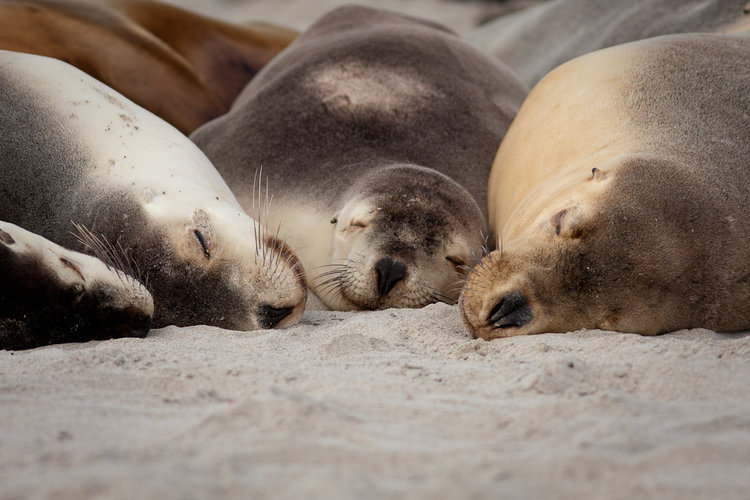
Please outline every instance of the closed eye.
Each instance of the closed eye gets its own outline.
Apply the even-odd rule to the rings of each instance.
[[[59,257],[60,262],[66,267],[70,269],[74,272],[79,276],[81,280],[85,282],[86,280],[79,266],[65,257]]]
[[[449,256],[451,255],[445,257],[447,261],[451,263],[454,267],[457,272],[461,273],[465,273],[467,269],[466,266],[466,261],[462,258],[458,256]]]
[[[208,260],[211,256],[209,251],[207,242],[204,236],[200,231],[196,229],[193,232],[195,236],[202,248],[204,255]]]
[[[349,233],[355,232],[356,231],[360,231],[367,228],[370,225],[360,220],[354,220],[346,227],[346,231]]]

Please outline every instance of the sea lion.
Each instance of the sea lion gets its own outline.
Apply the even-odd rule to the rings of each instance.
[[[56,343],[100,340],[124,336],[143,337],[148,333],[153,312],[153,300],[146,288],[134,278],[94,257],[66,249],[38,235],[6,222],[0,222],[0,349],[25,349]]]
[[[628,42],[667,34],[726,31],[736,23],[747,19],[747,0],[634,0],[626,2],[614,2],[610,0],[557,0],[539,5],[498,18],[466,35],[467,41],[497,57],[508,65],[526,85],[532,86],[551,70],[566,61],[592,51]]]
[[[73,64],[169,122],[186,134],[201,124],[226,112],[238,93],[256,72],[296,36],[296,31],[263,23],[241,26],[215,20],[175,7],[155,2],[135,0],[115,0],[108,2],[80,0],[1,0],[0,5],[0,49],[50,56]]]
[[[167,123],[72,66],[48,57],[0,51],[0,129],[3,139],[0,143],[0,218],[23,227],[68,248],[76,248],[77,241],[70,233],[71,221],[81,224],[115,245],[121,245],[149,278],[155,304],[154,327],[202,323],[239,330],[287,326],[297,321],[303,312],[307,289],[304,274],[294,253],[279,238],[267,233],[263,225],[267,203],[256,195],[255,220],[246,214],[214,167],[193,143]]]
[[[531,91],[499,149],[489,181],[490,224],[501,240],[501,248],[484,258],[468,278],[459,304],[464,323],[473,336],[488,339],[524,334],[593,328],[650,334],[700,327],[726,332],[750,329],[750,111],[750,36],[691,34],[664,36],[605,49],[580,57],[553,70]]]
[[[251,204],[253,172],[260,166],[268,176],[275,207],[269,224],[285,227],[284,235],[309,272],[317,273],[310,286],[328,307],[336,309],[378,309],[392,307],[420,307],[435,301],[454,301],[458,294],[461,267],[482,243],[487,176],[497,147],[527,90],[506,69],[438,25],[384,11],[352,6],[336,9],[321,18],[254,77],[227,115],[203,125],[191,137],[214,163],[244,206]]]

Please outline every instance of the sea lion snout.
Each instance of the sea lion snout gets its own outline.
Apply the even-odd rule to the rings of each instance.
[[[374,267],[377,274],[377,278],[378,294],[382,297],[386,296],[399,281],[403,280],[407,273],[407,267],[404,263],[389,256],[386,256],[379,259],[376,263]]]
[[[504,329],[517,327],[521,327],[531,322],[533,318],[533,312],[528,300],[524,294],[517,289],[501,297],[497,303],[492,309],[487,319],[487,323],[494,328],[499,329]]]

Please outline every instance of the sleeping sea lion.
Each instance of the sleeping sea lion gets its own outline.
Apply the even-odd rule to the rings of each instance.
[[[204,125],[191,136],[214,163],[244,206],[251,204],[254,172],[259,168],[268,176],[275,209],[270,218],[271,227],[281,223],[285,238],[300,257],[306,269],[317,275],[310,285],[328,307],[336,309],[378,309],[390,307],[420,307],[435,301],[455,301],[460,285],[460,269],[483,242],[486,181],[495,151],[526,91],[508,70],[438,25],[384,11],[352,6],[336,9],[319,20],[267,66],[246,87],[228,114]]]
[[[91,256],[68,250],[38,235],[0,220],[0,344],[0,349],[25,349],[56,343],[98,340],[127,336],[142,337],[148,333],[153,312],[152,296],[143,285],[131,276]]]
[[[469,276],[459,303],[464,323],[473,336],[487,339],[524,334],[594,328],[651,334],[701,327],[727,332],[750,329],[750,42],[750,36],[691,34],[659,37],[597,51],[567,63],[549,73],[529,94],[499,149],[490,177],[488,194],[491,226],[501,241],[500,249],[485,257]]]
[[[307,289],[303,271],[293,252],[278,238],[264,230],[266,203],[257,195],[253,219],[244,212],[220,175],[193,143],[167,123],[72,66],[48,57],[0,51],[0,129],[3,139],[0,143],[0,218],[34,232],[70,249],[79,244],[71,233],[71,221],[83,225],[112,244],[121,246],[148,276],[155,303],[154,327],[202,323],[240,330],[285,326],[296,322],[303,312]]]
[[[105,2],[86,0],[0,0],[0,49],[44,55],[68,62],[115,89],[133,101],[165,119],[184,133],[189,133],[201,124],[226,112],[234,98],[255,73],[296,36],[296,31],[261,23],[241,26],[215,20],[172,6],[155,2],[136,0],[116,0]]]
[[[633,0],[625,2],[606,0],[559,0],[548,2],[501,17],[467,34],[467,40],[506,63],[526,85],[532,86],[551,70],[566,61],[592,51],[628,42],[662,35],[682,33],[728,31],[734,24],[748,19],[747,0]]]

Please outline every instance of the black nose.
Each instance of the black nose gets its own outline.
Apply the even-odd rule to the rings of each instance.
[[[520,327],[529,323],[533,318],[533,312],[524,294],[519,291],[513,291],[502,297],[492,310],[487,320],[488,324],[496,328],[501,328]]]
[[[407,268],[403,262],[393,259],[389,255],[378,260],[374,266],[378,276],[378,292],[381,297],[388,294],[398,281],[402,280],[406,276]]]
[[[265,329],[272,329],[285,318],[291,314],[294,308],[275,308],[267,304],[260,306],[258,314],[260,326]]]

